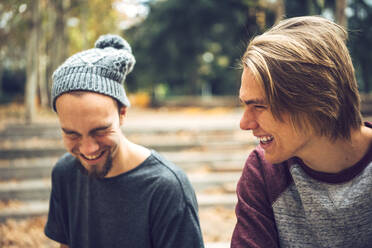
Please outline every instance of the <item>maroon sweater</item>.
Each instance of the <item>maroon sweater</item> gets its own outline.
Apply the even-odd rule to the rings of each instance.
[[[306,166],[300,159],[294,158],[279,164],[271,164],[264,160],[264,150],[258,146],[250,155],[247,160],[241,177],[238,183],[237,189],[238,203],[236,207],[237,224],[234,231],[231,244],[232,248],[260,247],[264,248],[281,247],[362,247],[372,247],[372,146],[362,159],[356,164],[347,169],[336,174],[317,172]]]

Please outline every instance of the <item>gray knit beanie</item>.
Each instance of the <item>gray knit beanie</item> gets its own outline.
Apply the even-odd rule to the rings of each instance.
[[[134,67],[135,61],[130,45],[122,38],[116,35],[107,34],[99,37],[95,44],[95,48],[83,51],[73,55],[64,62],[53,74],[52,97],[53,110],[56,111],[55,103],[58,96],[66,92],[73,91],[89,91],[104,94],[112,97],[117,100],[125,106],[129,107],[130,104],[125,92],[123,85],[126,75],[130,73]]]

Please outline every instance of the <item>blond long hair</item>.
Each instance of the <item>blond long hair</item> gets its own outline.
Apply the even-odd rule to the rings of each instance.
[[[242,59],[242,64],[252,72],[256,79],[262,86],[266,95],[266,99],[275,118],[281,120],[281,113],[289,113],[293,126],[301,128],[311,127],[318,135],[325,136],[335,139],[341,138],[350,139],[351,130],[360,128],[362,121],[360,110],[360,99],[353,65],[346,45],[347,33],[342,27],[322,17],[309,16],[286,19],[282,21],[263,34],[256,37],[250,41]]]

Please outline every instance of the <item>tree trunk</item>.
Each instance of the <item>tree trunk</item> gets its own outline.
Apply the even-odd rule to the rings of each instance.
[[[3,77],[4,67],[2,63],[3,59],[0,53],[0,99],[3,95],[3,79],[2,81]]]
[[[49,3],[51,3],[50,14],[50,18],[53,22],[53,25],[51,25],[50,30],[53,34],[48,52],[48,61],[50,61],[47,70],[47,77],[49,82],[52,82],[51,77],[52,79],[52,73],[56,70],[59,65],[63,63],[63,62],[67,56],[68,50],[67,38],[65,29],[66,23],[66,12],[69,7],[69,0],[54,0]],[[51,85],[48,85],[48,92],[50,92]]]
[[[59,1],[57,2],[59,2],[56,7],[56,18],[54,26],[55,33],[54,40],[53,44],[55,49],[51,52],[54,54],[53,59],[54,64],[53,69],[55,69],[62,63],[66,56],[66,52],[67,48],[65,30],[65,20],[63,4],[63,0]]]
[[[81,31],[83,35],[82,36],[83,41],[82,46],[82,50],[86,50],[86,49],[90,48],[90,46],[88,42],[88,36],[86,35],[88,32],[88,27],[89,9],[89,1],[85,0],[81,0],[81,4],[82,6],[80,22]]]
[[[276,19],[275,23],[277,23],[282,20],[285,16],[285,7],[284,0],[277,0],[276,3],[276,7],[275,11],[276,15]]]
[[[345,28],[347,28],[347,18],[345,14],[345,10],[347,6],[347,1],[345,0],[336,0],[335,7],[335,19],[336,23],[337,23]]]
[[[39,20],[39,0],[32,1],[32,19],[30,25],[31,26],[30,31],[30,38],[27,44],[27,69],[26,74],[27,72],[27,77],[25,93],[25,103],[26,107],[25,118],[27,124],[30,124],[34,122],[36,111],[36,94],[38,74],[38,56],[39,58],[38,49],[38,30],[40,25]]]
[[[38,84],[39,88],[40,102],[41,106],[46,108],[49,104],[48,89],[48,81],[46,77],[47,55],[43,52],[46,50],[43,50],[41,54],[40,52],[39,63],[39,72],[38,70],[39,77]]]
[[[46,37],[45,26],[41,20],[40,24],[39,33],[39,43],[38,41],[39,57],[38,78],[38,83],[39,93],[40,103],[42,107],[48,107],[48,102],[49,104],[48,97],[48,80],[46,72],[47,65],[46,44]],[[44,1],[44,6],[40,6],[40,10],[42,9],[46,9],[45,3]]]

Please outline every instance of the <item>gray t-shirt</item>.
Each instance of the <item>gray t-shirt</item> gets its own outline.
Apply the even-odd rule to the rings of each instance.
[[[331,248],[361,248],[372,247],[372,144],[364,157],[356,164],[336,174],[318,172],[311,169],[298,158],[294,158],[280,164],[271,164],[265,161],[263,148],[258,147],[252,152],[247,160],[244,170],[237,187],[238,203],[236,207],[237,222],[231,244],[231,248],[261,247],[290,247],[313,248],[327,247]]]
[[[50,238],[61,243],[68,244],[70,248],[97,247],[160,248],[173,247],[196,248],[204,247],[198,217],[197,202],[194,191],[185,174],[177,167],[163,158],[153,150],[150,156],[140,165],[132,170],[112,178],[94,179],[82,174],[76,165],[77,160],[69,154],[65,154],[54,167],[52,173],[52,189],[48,219],[45,229],[45,234]]]

